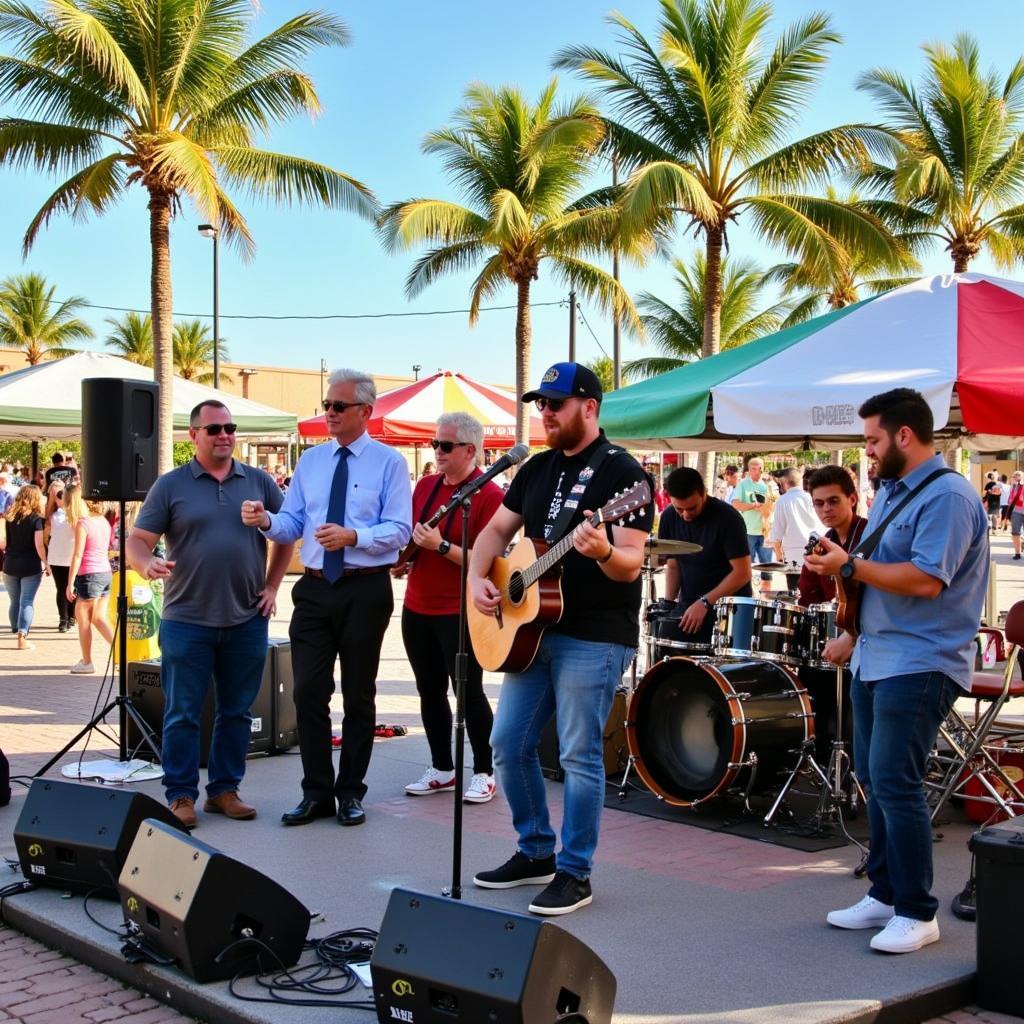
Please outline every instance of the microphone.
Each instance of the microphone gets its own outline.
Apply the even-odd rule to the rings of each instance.
[[[497,460],[480,476],[466,483],[452,495],[448,508],[453,508],[476,492],[498,475],[510,467],[519,464],[529,457],[529,447],[525,444],[518,444]]]

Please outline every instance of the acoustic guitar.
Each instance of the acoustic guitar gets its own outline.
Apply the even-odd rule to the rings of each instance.
[[[473,650],[481,666],[488,671],[522,672],[529,667],[537,653],[544,630],[561,619],[563,607],[558,564],[572,548],[574,530],[550,547],[542,540],[526,538],[519,541],[507,557],[496,557],[487,576],[501,593],[501,601],[492,616],[480,612],[468,601],[468,624]],[[626,518],[634,521],[636,510],[651,502],[651,491],[646,481],[641,481],[612,499],[587,521],[595,528]]]
[[[836,587],[836,597],[837,605],[835,619],[837,630],[848,632],[853,639],[858,636],[857,623],[862,586],[858,580],[845,580],[839,575],[833,577]],[[819,543],[820,537],[812,531],[805,549],[805,554],[823,555],[827,550]],[[851,538],[851,547],[855,547],[855,541]]]

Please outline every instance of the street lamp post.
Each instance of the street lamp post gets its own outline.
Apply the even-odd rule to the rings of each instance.
[[[213,364],[214,387],[219,389],[219,341],[220,337],[219,324],[219,268],[218,245],[219,232],[218,228],[210,224],[202,224],[197,228],[200,234],[213,240],[213,333],[214,337]]]
[[[414,381],[418,381],[419,374],[422,369],[422,364],[413,364],[412,369],[414,373]]]

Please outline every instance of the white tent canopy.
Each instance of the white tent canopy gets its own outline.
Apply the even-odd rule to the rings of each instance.
[[[36,441],[75,438],[81,436],[81,381],[90,378],[118,378],[153,381],[153,370],[113,355],[94,352],[82,352],[69,357],[40,363],[0,376],[0,438]],[[190,411],[203,400],[221,400],[229,409],[241,435],[282,435],[296,432],[297,421],[295,415],[184,378],[173,377],[173,419],[176,436],[186,436]]]

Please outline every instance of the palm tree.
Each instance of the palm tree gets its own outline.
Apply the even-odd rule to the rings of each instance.
[[[205,384],[214,384],[212,368],[214,352],[214,344],[211,330],[198,319],[175,322],[172,342],[175,373],[182,378]],[[221,363],[229,356],[223,337],[218,344],[218,356]],[[233,380],[230,375],[221,370],[220,374],[221,382]]]
[[[648,335],[661,354],[627,362],[622,369],[625,377],[636,380],[667,372],[701,356],[703,345],[704,300],[707,269],[706,253],[695,252],[690,265],[681,260],[673,261],[680,300],[676,306],[645,291],[636,298],[641,318]],[[722,263],[721,348],[728,349],[780,329],[789,310],[787,302],[780,302],[760,308],[766,275],[750,261],[734,257],[724,257]]]
[[[153,367],[153,339],[152,320],[151,315],[130,311],[119,320],[112,318],[107,318],[106,322],[111,326],[111,332],[105,340],[105,344],[115,350],[119,356],[140,365]]]
[[[626,236],[668,224],[680,214],[705,242],[707,262],[703,314],[702,356],[717,354],[721,344],[722,258],[729,223],[746,214],[761,237],[788,250],[818,250],[824,257],[842,241],[875,256],[890,246],[884,227],[866,214],[817,196],[797,194],[795,190],[853,163],[867,163],[870,146],[887,153],[892,139],[865,125],[846,125],[825,130],[796,141],[786,141],[826,61],[827,49],[841,40],[824,13],[811,14],[787,27],[772,48],[764,38],[773,7],[765,0],[662,0],[657,48],[622,14],[609,15],[625,52],[622,57],[588,46],[568,46],[556,56],[555,66],[573,70],[602,88],[613,115],[607,121],[607,149],[614,153],[620,168],[630,173],[622,199],[622,228]],[[714,453],[702,455],[701,473],[709,480]]]
[[[20,0],[0,0],[0,34],[13,41],[18,56],[0,56],[0,102],[11,101],[25,117],[0,117],[0,163],[69,174],[32,218],[23,240],[26,254],[43,226],[56,214],[102,213],[137,184],[148,194],[155,380],[160,386],[158,431],[160,472],[172,467],[172,300],[169,224],[185,198],[245,256],[255,248],[245,220],[226,189],[238,189],[285,204],[302,201],[373,216],[377,206],[368,188],[349,176],[309,159],[258,149],[253,139],[295,113],[317,114],[320,107],[314,83],[298,66],[311,52],[327,46],[348,44],[348,30],[335,16],[316,12],[298,14],[263,38],[247,44],[254,6],[247,0],[41,0],[38,13]]]
[[[781,263],[768,270],[764,276],[764,284],[781,284],[783,296],[792,301],[792,308],[782,325],[786,327],[802,322],[827,310],[835,310],[859,301],[862,293],[876,295],[912,282],[921,270],[916,255],[931,241],[924,227],[928,216],[912,206],[882,199],[864,200],[853,191],[841,196],[831,185],[827,190],[828,197],[867,211],[883,222],[892,233],[896,247],[883,258],[874,258],[842,247],[832,252],[827,260],[817,260],[815,252],[804,254],[802,259]]]
[[[48,284],[42,275],[30,273],[7,278],[0,286],[0,345],[24,351],[29,364],[35,365],[47,359],[59,358],[73,353],[72,343],[91,338],[94,331],[74,314],[86,303],[84,298],[72,297],[60,301],[55,298],[56,287]]]
[[[615,390],[614,379],[614,364],[612,358],[605,353],[585,364],[597,377],[605,394]]]
[[[957,35],[951,48],[942,44],[924,46],[928,69],[920,91],[894,70],[876,69],[861,76],[858,85],[873,95],[889,119],[889,126],[902,146],[892,166],[876,165],[863,179],[881,194],[911,204],[925,216],[932,237],[943,241],[952,258],[954,273],[966,272],[972,259],[986,248],[997,265],[1008,270],[1024,259],[1024,59],[1019,58],[1004,80],[993,71],[982,73],[977,42],[967,34]]]
[[[576,289],[638,330],[638,316],[629,295],[610,274],[588,262],[586,257],[610,252],[617,229],[617,212],[605,204],[574,204],[604,132],[597,111],[585,97],[555,105],[556,81],[551,81],[533,104],[515,88],[474,85],[466,91],[464,105],[455,112],[455,125],[430,133],[422,145],[425,152],[438,154],[469,205],[438,199],[411,199],[390,206],[379,219],[384,242],[389,251],[429,245],[406,278],[406,295],[414,296],[444,274],[480,268],[471,288],[470,325],[476,324],[481,303],[510,283],[517,289],[517,310],[515,330],[516,387],[518,398],[528,389],[531,334],[530,289],[546,259],[556,279]],[[521,406],[517,409],[517,438],[526,441],[528,422]]]

